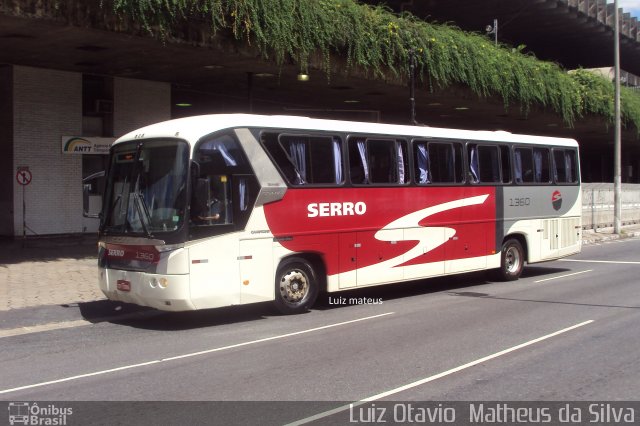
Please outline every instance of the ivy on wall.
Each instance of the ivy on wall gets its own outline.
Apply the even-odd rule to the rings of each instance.
[[[280,65],[293,62],[306,72],[312,58],[319,58],[324,71],[330,73],[332,53],[346,58],[347,69],[356,68],[377,77],[391,75],[401,78],[408,75],[410,49],[414,51],[419,75],[428,86],[439,89],[455,84],[466,85],[480,97],[500,96],[506,106],[518,102],[525,112],[534,105],[549,108],[561,115],[568,125],[583,116],[594,114],[613,122],[613,84],[605,78],[583,70],[569,73],[553,63],[541,61],[531,55],[522,53],[522,49],[503,45],[497,47],[483,35],[463,31],[450,25],[428,23],[407,13],[396,15],[385,7],[360,4],[355,0],[102,0],[102,8],[111,2],[115,13],[139,23],[150,33],[165,39],[174,36],[174,31],[192,19],[210,23],[212,35],[229,31],[237,40],[257,47],[265,59],[273,60]],[[621,94],[623,122],[640,130],[640,95],[626,88]]]

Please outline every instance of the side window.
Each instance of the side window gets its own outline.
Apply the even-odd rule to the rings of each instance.
[[[529,148],[515,148],[514,153],[514,162],[515,180],[517,184],[529,183],[533,183],[533,159],[532,150]]]
[[[350,137],[349,142],[349,166],[351,182],[355,184],[404,184],[408,182],[407,151],[406,142],[402,140],[388,139],[367,139],[363,137]]]
[[[534,173],[534,183],[550,183],[550,156],[548,148],[534,148],[533,151]]]
[[[468,146],[468,154],[470,181],[473,183],[497,183],[501,182],[500,169],[500,162],[499,151],[497,146],[470,144]]]
[[[442,183],[458,183],[463,181],[462,176],[462,154],[461,145],[457,143],[435,142],[431,142],[416,140],[413,145],[415,164],[415,169],[416,182],[419,184]]]
[[[229,135],[218,135],[200,143],[195,147],[193,165],[191,171],[191,190],[190,217],[192,226],[203,227],[235,224],[236,215],[244,216],[250,206],[248,184],[253,181],[251,177],[252,173],[245,156],[236,140]]]
[[[233,224],[233,217],[230,180],[228,175],[217,175],[207,174],[206,176],[197,178],[194,183],[193,196],[193,201],[191,205],[191,219],[193,223],[198,226]]]
[[[519,147],[514,149],[514,168],[516,183],[520,184],[525,183],[549,183],[550,179],[549,162],[549,150],[546,148],[527,148]]]
[[[465,182],[465,171],[463,155],[463,145],[460,143],[453,143],[454,149],[455,171],[455,178],[457,183],[461,183]]]
[[[563,149],[553,148],[553,160],[554,164],[553,168],[554,174],[554,179],[556,183],[578,183],[578,169],[576,151],[571,149]]]
[[[263,138],[263,144],[282,172],[288,182],[294,185],[323,184],[339,184],[343,182],[342,148],[341,138],[335,136],[325,136],[282,134],[265,134]]]
[[[500,147],[500,151],[502,167],[502,183],[510,183],[512,178],[511,177],[511,159],[510,150],[509,146],[501,145]]]

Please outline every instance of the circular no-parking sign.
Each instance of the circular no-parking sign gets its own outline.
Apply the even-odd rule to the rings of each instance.
[[[32,175],[29,169],[27,168],[18,168],[18,169],[16,173],[16,180],[19,184],[24,186],[29,185],[32,179]]]

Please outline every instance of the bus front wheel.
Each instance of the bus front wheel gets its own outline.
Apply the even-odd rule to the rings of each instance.
[[[318,295],[318,281],[316,273],[311,265],[305,259],[299,258],[291,258],[284,261],[278,268],[276,276],[275,289],[275,306],[282,314],[296,314],[306,312],[314,303]]]
[[[517,280],[521,275],[524,265],[524,251],[519,241],[515,239],[509,239],[503,244],[501,252],[501,265],[499,271],[499,277],[505,281],[510,281]]]

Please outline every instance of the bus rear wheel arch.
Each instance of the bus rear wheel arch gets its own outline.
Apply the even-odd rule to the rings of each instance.
[[[505,240],[502,246],[500,259],[501,261],[500,267],[497,272],[500,279],[504,281],[513,281],[518,279],[522,273],[525,261],[525,252],[521,242],[516,238],[510,238]]]
[[[275,298],[274,302],[277,309],[284,314],[297,314],[306,312],[315,302],[319,293],[320,281],[317,269],[319,269],[306,259],[301,257],[291,257],[282,261],[277,270],[275,281]]]

